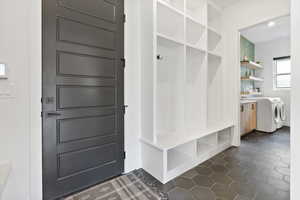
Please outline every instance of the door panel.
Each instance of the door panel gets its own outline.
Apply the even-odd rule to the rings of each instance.
[[[58,160],[59,165],[58,168],[59,175],[58,177],[59,179],[64,178],[68,177],[66,176],[76,175],[76,173],[84,173],[84,170],[88,170],[94,167],[97,167],[110,162],[115,162],[116,152],[116,148],[117,150],[116,144],[112,143],[112,144],[105,145],[93,148],[89,148],[84,150],[80,150],[73,152],[66,153],[59,155]]]
[[[124,0],[43,0],[43,180],[44,200],[54,200],[121,174],[124,168],[124,69],[123,65],[124,51],[124,23],[123,19],[124,7]]]
[[[59,1],[59,6],[75,10],[75,11],[83,13],[87,15],[88,15],[112,22],[115,22],[115,17],[114,12],[116,8],[115,4],[117,0],[113,0],[99,1],[95,2],[94,0],[84,0],[86,1],[78,0],[63,0]]]
[[[115,97],[116,87],[110,86],[60,86],[59,85],[57,95],[58,93],[57,101],[58,99],[58,108],[61,109],[79,108],[88,107],[97,107],[110,106],[114,106],[115,102]]]
[[[57,29],[58,40],[63,41],[70,42],[78,44],[100,48],[106,48],[112,50],[116,49],[114,43],[116,38],[115,33],[115,32],[110,31],[94,26],[81,23],[76,21],[72,21],[68,19],[62,18],[58,18],[57,21]]]
[[[60,75],[89,76],[108,78],[114,78],[115,74],[115,61],[112,59],[98,57],[82,55],[74,54],[63,52],[59,52],[58,55],[58,72]]]
[[[103,116],[83,118],[67,119],[59,121],[58,127],[59,135],[59,139],[60,143],[64,143],[73,141],[95,137],[104,136],[108,136],[114,134],[116,129],[115,125],[115,118],[114,114],[109,116]],[[84,130],[85,134],[83,135],[82,133]]]

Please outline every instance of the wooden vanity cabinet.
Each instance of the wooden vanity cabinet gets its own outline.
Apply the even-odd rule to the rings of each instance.
[[[241,104],[241,113],[240,117],[241,119],[240,123],[241,131],[241,136],[251,132],[257,128],[257,108],[256,103],[244,103],[246,104]]]

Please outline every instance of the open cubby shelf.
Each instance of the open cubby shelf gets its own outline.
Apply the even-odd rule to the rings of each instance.
[[[212,2],[210,2],[207,7],[208,17],[208,27],[209,27],[216,32],[221,32],[221,13],[220,9],[215,6]]]
[[[179,44],[162,38],[157,38],[157,53],[161,56],[160,60],[157,60],[156,81],[156,102],[158,102],[156,105],[156,131],[158,135],[165,134],[170,134],[180,132],[182,129],[182,121],[183,111],[182,107],[183,103],[183,99],[182,95],[178,95],[183,93],[183,83],[184,77],[181,76],[184,72],[184,59],[182,55],[184,54],[184,46]]]
[[[206,34],[205,33],[205,26],[189,19],[190,18],[186,18],[186,40],[187,44],[203,49],[205,49]]]
[[[222,120],[222,84],[222,60],[220,57],[213,55],[208,54],[208,67],[207,82],[208,86],[207,103],[208,112],[207,113],[207,126],[210,127],[214,127],[217,122]]]
[[[183,14],[184,8],[184,1],[180,0],[158,0],[158,2],[157,0],[158,4],[163,4],[163,5],[168,7],[176,12],[180,14]]]
[[[208,50],[210,51],[214,51],[219,52],[221,51],[221,47],[222,43],[221,40],[222,38],[220,34],[216,33],[216,32],[209,29],[208,30],[208,40],[207,38],[208,44]]]
[[[164,4],[158,3],[157,6],[157,33],[164,35],[177,41],[184,41],[184,16],[180,14]],[[172,23],[170,23],[170,18],[172,21]]]
[[[142,108],[143,112],[141,140],[142,144],[142,164],[144,169],[163,183],[167,182],[231,146],[232,140],[232,131],[235,125],[232,118],[228,118],[224,113],[224,79],[222,29],[221,10],[206,0],[141,0],[144,14],[141,19],[141,26],[148,30],[141,33],[142,57]]]
[[[205,23],[206,15],[206,1],[204,0],[186,0],[186,15],[191,17],[195,19],[203,24]]]
[[[167,152],[167,171],[170,171],[187,162],[188,161],[192,161],[194,158],[196,154],[195,149],[195,142],[193,141],[179,146],[175,148],[169,149]]]
[[[153,147],[148,141],[142,140],[143,145],[142,150],[143,155],[147,155],[151,151],[152,155],[163,159],[161,162],[153,162],[153,158],[151,163],[143,167],[156,178],[158,178],[162,183],[166,183],[181,174],[205,161],[217,154],[223,151],[231,146],[232,136],[232,126],[217,130],[208,135],[188,141],[182,144],[176,146],[172,148],[162,150],[156,147]],[[158,163],[162,163],[163,167],[162,166],[161,171],[157,169]]]
[[[206,74],[205,68],[206,64],[206,53],[202,51],[193,48],[187,47],[186,52],[186,57],[185,80],[185,90],[184,88],[185,94],[184,93],[185,101],[184,103],[185,107],[185,111],[184,116],[185,128],[186,132],[192,135],[194,132],[198,132],[204,129],[206,125],[205,123],[206,117],[201,114],[206,112],[205,103],[205,98],[203,94],[206,90],[205,78]],[[195,93],[198,89],[199,93]]]

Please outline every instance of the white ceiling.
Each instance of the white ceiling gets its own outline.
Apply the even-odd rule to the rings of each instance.
[[[231,5],[232,4],[233,4],[241,0],[213,0],[213,2],[214,2],[219,6],[224,8]]]
[[[277,24],[273,27],[268,27],[269,22],[263,23],[247,29],[241,31],[241,34],[249,40],[254,43],[258,43],[270,41],[280,38],[286,37],[290,37],[290,18],[291,17],[287,16],[286,17],[282,17],[275,20],[271,20]]]

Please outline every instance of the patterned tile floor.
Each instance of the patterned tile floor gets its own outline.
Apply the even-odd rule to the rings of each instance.
[[[272,134],[256,132],[250,134],[243,138],[241,148],[231,148],[200,165],[172,181],[164,185],[160,184],[158,187],[169,195],[169,200],[290,200],[290,194],[290,130],[287,128],[283,128]]]

